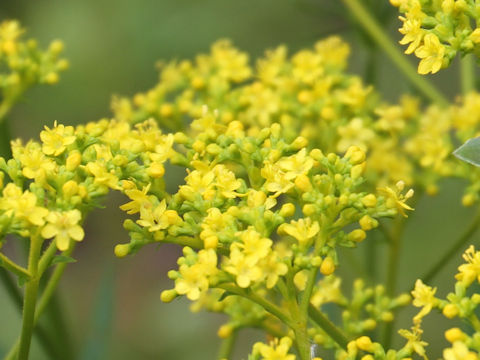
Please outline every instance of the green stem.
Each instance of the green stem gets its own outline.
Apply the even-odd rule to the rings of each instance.
[[[390,236],[389,251],[387,267],[386,286],[386,292],[391,298],[395,294],[397,286],[398,269],[400,256],[400,245],[406,218],[402,217],[397,217]],[[389,349],[393,333],[394,321],[386,322],[383,331],[383,339],[382,344]]]
[[[31,278],[31,273],[26,269],[21,266],[18,265],[1,252],[0,254],[0,265],[2,266],[16,275],[22,277],[29,279]]]
[[[461,59],[460,68],[460,74],[461,86],[462,92],[464,96],[471,92],[475,90],[475,63],[474,59],[473,54],[467,54]]]
[[[464,233],[463,233],[434,265],[421,278],[424,283],[429,283],[439,272],[443,267],[451,261],[454,257],[453,255],[457,253],[460,249],[464,247],[477,230],[480,225],[480,206],[476,214],[471,223]]]
[[[340,329],[339,329],[326,317],[314,306],[310,304],[308,309],[311,320],[317,324],[321,328],[342,348],[346,350],[349,341],[347,337],[343,333]]]
[[[310,343],[307,331],[307,326],[306,322],[301,322],[293,328],[295,335],[295,341],[297,345],[297,349],[301,360],[310,360]]]
[[[38,267],[38,271],[39,277],[41,277],[51,263],[51,262],[57,251],[56,241],[51,241],[47,249],[45,250],[40,259]],[[72,243],[72,247],[74,246]]]
[[[55,268],[36,306],[33,322],[34,327],[44,311],[57,288],[60,280],[67,265],[67,263],[59,263]],[[53,251],[52,248],[52,243],[55,245],[55,251],[56,247],[54,240],[52,242],[44,253],[39,261],[38,270],[40,274],[40,268],[43,267],[43,272],[50,262],[48,259]],[[20,338],[15,343],[4,360],[12,360],[16,359],[16,355],[19,351],[20,343]],[[73,243],[68,250],[64,251],[61,255],[67,256],[71,255],[75,247],[75,243]],[[63,334],[63,336],[67,336],[69,334]]]
[[[263,307],[266,311],[270,313],[276,317],[286,325],[291,327],[292,323],[292,319],[291,319],[285,314],[284,310],[280,308],[276,305],[270,302],[264,298],[241,288],[240,288],[233,284],[229,283],[223,283],[216,286],[216,287],[246,298],[259,305]]]
[[[58,287],[59,281],[63,274],[68,263],[59,263],[55,268],[38,302],[37,309],[35,315],[35,322],[37,322],[39,318],[45,309],[49,302],[52,296]],[[64,251],[61,255],[67,256],[71,255],[75,247],[75,243],[73,243],[68,250]]]
[[[429,99],[441,105],[447,105],[448,103],[447,99],[433,86],[424,78],[417,74],[415,69],[396,46],[395,46],[390,38],[389,38],[373,16],[368,12],[359,0],[342,0],[343,2],[370,36],[392,61],[397,67],[416,88]]]
[[[28,360],[32,334],[34,326],[37,295],[39,282],[39,278],[37,273],[38,269],[38,265],[41,249],[42,241],[43,239],[37,235],[31,236],[28,264],[28,270],[31,275],[31,277],[26,284],[25,290],[22,327],[19,346],[18,360]]]
[[[308,308],[310,303],[310,299],[312,295],[313,289],[318,272],[318,267],[313,267],[315,268],[310,269],[307,280],[306,286],[301,298],[300,307],[300,312],[308,317]]]
[[[234,346],[237,336],[237,330],[234,330],[231,335],[224,339],[223,340],[220,347],[218,356],[217,357],[218,360],[230,359]]]

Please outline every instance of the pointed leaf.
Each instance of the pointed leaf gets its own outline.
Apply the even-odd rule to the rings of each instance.
[[[54,257],[51,263],[51,266],[62,263],[72,263],[78,261],[68,256],[60,255],[58,255]]]
[[[480,166],[480,136],[469,140],[462,145],[453,152],[453,156],[454,155],[461,160],[462,160],[476,166]]]

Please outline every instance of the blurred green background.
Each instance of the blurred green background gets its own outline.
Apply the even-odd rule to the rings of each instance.
[[[349,71],[364,76],[366,59],[373,55],[377,61],[375,83],[385,99],[393,102],[410,87],[388,60],[374,49],[365,49],[362,35],[347,17],[346,11],[338,0],[253,0],[235,1],[207,0],[86,0],[82,1],[64,0],[2,0],[0,4],[0,19],[18,19],[28,30],[27,36],[37,38],[44,47],[53,39],[62,39],[66,46],[65,55],[71,63],[71,68],[61,75],[61,82],[53,87],[40,87],[30,90],[8,119],[14,137],[36,138],[44,125],[52,125],[54,120],[67,124],[85,123],[110,115],[109,105],[112,94],[130,95],[153,86],[158,78],[154,65],[158,60],[189,58],[200,52],[207,52],[211,43],[220,38],[231,38],[237,47],[250,53],[253,59],[265,50],[284,43],[292,50],[310,46],[317,40],[330,34],[340,34],[353,45]],[[165,273],[174,266],[179,249],[166,245],[159,251],[153,246],[143,249],[135,256],[120,260],[113,257],[113,246],[128,239],[121,226],[122,216],[118,207],[125,199],[112,196],[106,209],[96,210],[87,221],[87,238],[77,249],[75,256],[78,262],[70,265],[62,281],[56,309],[64,314],[66,331],[58,329],[58,339],[73,348],[79,359],[185,359],[208,360],[215,358],[219,342],[216,331],[223,318],[217,314],[190,314],[187,302],[182,300],[166,305],[161,303],[159,297],[161,291],[172,286]],[[472,216],[472,211],[460,207],[461,184],[445,180],[440,196],[421,199],[407,229],[402,250],[400,289],[407,290],[432,261],[449,246]],[[19,332],[20,316],[8,297],[0,289],[0,356],[8,349]],[[459,90],[455,66],[432,78],[452,99]],[[443,325],[435,318],[427,321],[426,338],[434,349],[443,345]],[[453,283],[452,277],[461,257],[456,253],[456,258],[435,280],[435,285],[442,285],[441,295]],[[236,347],[236,359],[247,358],[255,332],[245,332]],[[383,20],[394,41],[398,41],[396,13],[392,10]],[[363,249],[344,255],[348,260],[361,262]],[[31,359],[48,359],[36,342]],[[398,323],[409,326],[411,315],[405,312]],[[345,263],[341,270],[349,280],[353,269]],[[433,356],[441,355],[438,350],[433,350]],[[428,334],[428,325],[436,335]]]

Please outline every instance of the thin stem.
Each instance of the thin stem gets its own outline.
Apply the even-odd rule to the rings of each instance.
[[[46,308],[52,296],[55,292],[60,280],[67,265],[67,263],[59,263],[55,268],[36,306],[35,311],[33,322],[34,327],[42,314]],[[19,351],[20,343],[20,338],[15,343],[4,360],[12,360],[16,359],[16,355]],[[44,253],[39,263],[38,268],[39,270],[41,264],[44,268],[47,261],[47,256],[50,256],[51,251],[51,244]],[[69,249],[63,252],[62,255],[67,256],[71,255],[75,247],[75,243],[72,243]],[[67,334],[63,334],[63,336],[67,336]]]
[[[0,253],[0,265],[2,266],[16,275],[22,277],[29,279],[31,278],[31,274],[28,270],[17,264],[5,255],[2,253]]]
[[[221,344],[217,359],[220,360],[230,359],[235,343],[237,336],[238,331],[234,330],[231,334],[231,335],[224,339],[223,340]]]
[[[342,0],[347,7],[357,20],[371,37],[374,42],[381,48],[397,67],[416,88],[429,99],[441,105],[447,105],[448,103],[447,99],[433,86],[424,78],[417,74],[416,70],[404,56],[399,49],[395,46],[390,38],[386,34],[377,21],[365,8],[359,0]]]
[[[308,308],[310,303],[310,299],[312,295],[313,289],[318,272],[318,267],[313,267],[315,268],[310,269],[307,280],[306,286],[301,298],[300,307],[300,312],[305,315],[308,316]]]
[[[445,265],[449,263],[454,256],[460,249],[464,247],[477,230],[480,225],[480,206],[476,214],[468,228],[465,231],[453,244],[435,264],[421,278],[423,282],[428,283],[436,276]]]
[[[460,68],[460,74],[461,86],[462,92],[464,96],[471,92],[475,90],[475,63],[474,59],[473,54],[467,54],[461,59]]]
[[[39,277],[41,277],[51,263],[51,262],[57,251],[56,241],[51,241],[47,249],[45,250],[40,259],[38,267],[38,271]]]
[[[310,304],[308,309],[311,320],[317,324],[321,328],[342,348],[346,350],[347,349],[347,345],[349,341],[347,337],[343,333],[340,329],[339,329],[326,317],[314,306]]]
[[[264,298],[240,288],[235,285],[231,283],[224,283],[216,285],[216,287],[246,298],[254,302],[263,307],[266,311],[270,313],[276,317],[286,325],[291,327],[293,321],[285,314],[284,310],[280,308],[276,305],[270,302]]]
[[[37,322],[39,318],[45,309],[49,302],[52,296],[58,287],[59,281],[63,274],[68,263],[59,263],[55,268],[38,302],[37,309],[35,313],[35,322]],[[75,247],[75,243],[72,243],[69,249],[63,252],[62,255],[67,256],[71,255]]]
[[[28,270],[32,277],[29,280],[26,284],[25,290],[22,327],[20,338],[18,360],[28,360],[29,353],[35,318],[35,312],[39,280],[37,272],[42,242],[42,238],[37,235],[31,236],[28,264]]]

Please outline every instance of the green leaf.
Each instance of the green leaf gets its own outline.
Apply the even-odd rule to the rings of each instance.
[[[68,256],[60,255],[58,255],[54,257],[51,263],[51,266],[62,263],[72,263],[78,261]]]
[[[462,160],[476,166],[480,166],[480,136],[469,140],[462,145],[453,152],[453,156],[454,155],[461,160]]]

